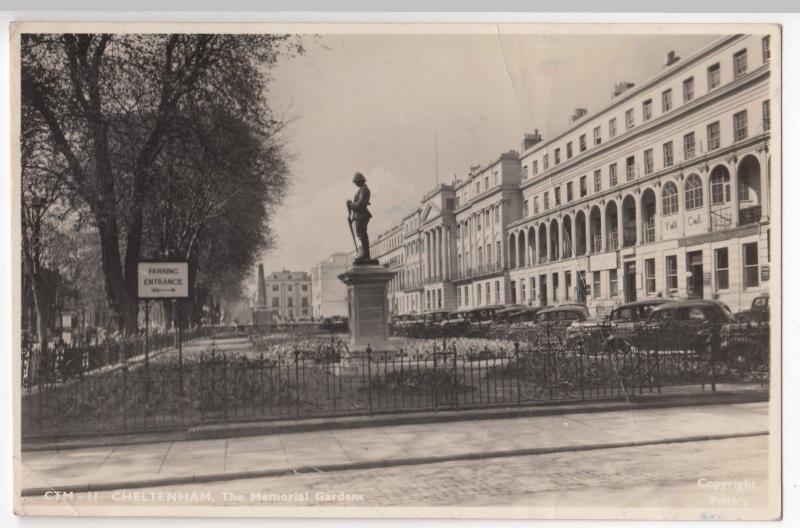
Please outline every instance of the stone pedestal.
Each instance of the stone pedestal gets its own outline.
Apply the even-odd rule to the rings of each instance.
[[[395,272],[373,262],[353,265],[347,272],[339,275],[339,279],[348,286],[348,299],[350,346],[351,353],[356,355],[364,353],[368,345],[375,352],[386,352],[394,350],[388,342],[389,333],[388,326],[389,310],[387,296],[387,284],[395,276]]]
[[[253,326],[267,326],[273,323],[274,321],[275,310],[263,307],[256,307],[252,309],[252,322]]]

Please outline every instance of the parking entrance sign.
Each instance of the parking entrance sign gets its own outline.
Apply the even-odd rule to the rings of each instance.
[[[143,299],[176,299],[189,297],[189,277],[188,262],[139,262],[138,267],[138,298]]]

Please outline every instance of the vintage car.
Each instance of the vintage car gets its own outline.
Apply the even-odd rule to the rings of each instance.
[[[519,304],[513,304],[511,305],[507,305],[502,308],[497,310],[494,317],[493,324],[495,326],[502,326],[507,325],[511,323],[511,317],[517,312],[527,307],[527,305]]]
[[[584,321],[589,319],[590,315],[586,306],[579,304],[564,304],[562,305],[542,308],[537,312],[535,317],[534,326],[538,328],[567,328],[576,321]]]
[[[441,326],[445,334],[449,336],[459,336],[465,334],[469,327],[469,317],[468,319],[469,312],[464,310],[459,311],[452,311],[447,314],[441,324]]]
[[[553,347],[574,346],[574,342],[569,342],[569,328],[573,323],[585,321],[591,317],[585,306],[580,304],[564,304],[559,306],[542,307],[536,312],[532,324],[526,324],[524,328],[532,330],[539,345],[549,349]]]
[[[536,315],[544,308],[539,306],[525,306],[511,313],[509,318],[511,327],[519,327],[534,326],[536,319]]]
[[[717,301],[706,299],[694,299],[663,304],[654,308],[634,340],[627,342],[631,347],[637,350],[663,352],[668,351],[691,352],[701,354],[708,354],[718,360],[739,364],[765,360],[762,356],[768,351],[768,347],[747,330],[748,325],[739,324],[726,304]]]
[[[489,327],[493,322],[498,311],[503,309],[503,305],[487,305],[489,306],[477,307],[467,311],[467,319],[470,325],[474,327]]]
[[[753,299],[752,303],[750,308],[741,312],[737,315],[741,318],[749,322],[758,324],[765,323],[769,323],[770,319],[770,309],[769,305],[770,297],[770,293],[762,293]]]

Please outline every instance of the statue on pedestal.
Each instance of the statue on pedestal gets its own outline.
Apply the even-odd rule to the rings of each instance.
[[[353,228],[352,224],[355,223],[355,236],[357,236],[361,244],[361,248],[358,256],[353,263],[358,264],[377,264],[376,260],[370,258],[370,252],[369,239],[367,229],[368,222],[372,216],[368,209],[370,202],[370,191],[366,183],[366,179],[360,172],[356,172],[353,177],[353,183],[359,188],[353,200],[347,200],[348,214],[348,221],[350,225],[351,233],[353,235]]]

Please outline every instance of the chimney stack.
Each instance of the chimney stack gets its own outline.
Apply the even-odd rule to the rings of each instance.
[[[624,81],[622,82],[618,83],[614,86],[613,96],[616,97],[620,95],[629,89],[634,87],[635,83]]]
[[[576,108],[573,115],[572,115],[571,121],[573,122],[577,121],[583,117],[588,113],[588,109],[586,108]]]
[[[525,134],[522,144],[522,150],[523,152],[529,149],[540,142],[542,139],[538,129],[534,129],[536,130],[532,133]]]
[[[663,66],[668,67],[680,60],[680,57],[676,55],[675,51],[674,50],[670,50],[667,54],[665,60],[665,65]]]

